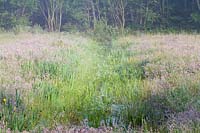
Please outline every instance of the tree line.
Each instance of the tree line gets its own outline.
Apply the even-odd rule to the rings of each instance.
[[[31,26],[38,25],[45,29],[49,31],[61,31],[65,30],[76,29],[82,31],[90,29],[95,29],[99,22],[104,22],[104,24],[120,29],[123,32],[125,28],[132,29],[142,30],[163,29],[181,29],[188,30],[186,29],[200,30],[200,0],[0,0],[0,27],[3,29],[8,30],[19,25],[24,26]]]

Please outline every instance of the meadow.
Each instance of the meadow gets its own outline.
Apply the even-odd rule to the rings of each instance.
[[[86,35],[79,34],[59,33],[20,33],[16,35],[12,33],[0,33],[0,98],[1,102],[0,107],[0,124],[2,132],[11,131],[50,132],[50,131],[83,132],[83,131],[90,132],[179,132],[183,131],[190,132],[196,132],[200,131],[200,35],[183,33],[177,34],[147,34],[140,33],[133,35],[127,35],[114,38],[105,44],[94,39]]]

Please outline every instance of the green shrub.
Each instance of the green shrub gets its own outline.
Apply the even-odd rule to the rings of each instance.
[[[37,24],[35,25],[29,29],[29,32],[34,33],[32,34],[43,33],[44,32],[43,28],[39,25]]]
[[[3,12],[5,13],[0,13],[0,27],[6,30],[9,30],[16,26],[17,20],[15,15],[14,17],[14,15],[7,12]]]
[[[119,33],[118,34],[118,30],[111,26],[107,24],[107,22],[103,20],[99,20],[101,21],[97,21],[95,25],[94,31],[92,33],[92,37],[101,44],[107,46],[111,46],[112,44],[112,39],[116,37]]]
[[[79,31],[77,26],[70,23],[67,23],[62,26],[62,31],[69,32],[73,32],[71,33]]]

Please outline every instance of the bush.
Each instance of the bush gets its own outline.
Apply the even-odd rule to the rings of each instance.
[[[192,13],[191,16],[192,20],[196,23],[200,23],[200,17],[199,13]]]
[[[92,37],[97,41],[104,45],[111,46],[112,44],[112,39],[116,37],[119,33],[118,30],[113,27],[108,25],[106,21],[102,20],[101,20],[97,22],[96,22],[94,30],[92,34]]]
[[[9,13],[7,12],[3,12],[5,13],[0,13],[0,27],[1,27],[6,30],[12,29],[16,24],[16,17]]]
[[[28,32],[30,28],[29,26],[17,25],[11,30],[15,33],[14,34],[24,33],[22,32]]]
[[[37,24],[35,25],[31,28],[30,28],[29,32],[36,34],[39,33],[43,33],[44,31],[42,27],[39,25]]]
[[[78,31],[78,29],[76,25],[69,23],[67,23],[62,26],[62,31],[69,32],[73,32],[71,33]]]
[[[16,33],[18,33],[22,31],[25,31],[23,30],[28,28],[27,27],[30,23],[27,17],[18,17],[14,15],[7,12],[3,12],[5,13],[1,13],[0,16],[0,27],[5,30],[12,30]]]

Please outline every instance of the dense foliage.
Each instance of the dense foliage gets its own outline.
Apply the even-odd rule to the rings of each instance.
[[[186,30],[189,29],[200,30],[200,0],[0,0],[0,27],[7,30],[14,28],[18,26],[31,26],[38,25],[50,31],[59,31],[63,30],[67,31],[76,30],[82,30],[95,29],[99,21],[104,21],[107,25],[115,27],[119,29],[123,33],[125,28],[132,29],[148,30],[155,29],[182,29]]]

